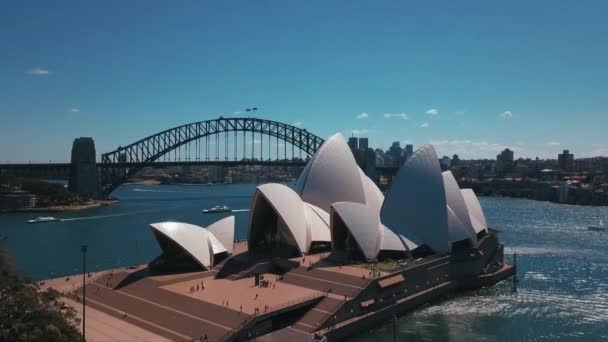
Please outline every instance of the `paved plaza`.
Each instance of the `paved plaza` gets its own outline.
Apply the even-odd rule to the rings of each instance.
[[[369,270],[351,266],[337,266],[321,260],[326,254],[291,259],[301,265],[281,275],[268,273],[260,274],[265,286],[256,286],[254,277],[232,278],[215,278],[223,264],[212,270],[186,273],[162,275],[150,275],[144,264],[134,268],[126,268],[93,273],[86,277],[87,323],[87,339],[91,341],[157,341],[224,340],[257,315],[268,315],[295,304],[318,298],[320,302],[296,321],[287,331],[299,336],[306,336],[331,316],[332,312],[345,301],[352,298],[369,284]],[[82,276],[78,275],[44,281],[43,288],[53,287],[66,295],[65,302],[80,311],[82,296]],[[246,251],[246,244],[239,243],[237,248],[241,253]]]

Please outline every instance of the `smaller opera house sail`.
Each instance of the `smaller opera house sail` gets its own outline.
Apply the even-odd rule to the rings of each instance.
[[[470,188],[461,190],[451,172],[447,171],[442,173],[435,149],[430,145],[424,145],[414,153],[402,167],[394,178],[390,190],[387,194],[380,213],[382,223],[408,240],[419,246],[425,245],[436,253],[449,253],[455,244],[471,245],[477,242],[479,233],[487,232],[487,225],[477,198]]]
[[[405,257],[409,251],[417,246],[406,238],[396,234],[381,223],[379,215],[372,209],[360,203],[346,202],[338,202],[331,205],[331,219],[332,251],[334,258],[344,258],[363,261],[370,261],[385,258],[399,259]]]
[[[216,222],[205,228],[187,223],[175,222],[163,222],[150,224],[151,229],[163,253],[149,264],[152,269],[161,271],[166,270],[185,270],[210,269],[233,252],[234,244],[234,216],[230,216]]]
[[[317,249],[327,249],[330,245],[329,216],[325,211],[314,205],[304,202],[294,190],[285,185],[273,183],[257,186],[250,213],[248,249],[258,253],[270,253],[277,255],[292,257],[313,252]]]

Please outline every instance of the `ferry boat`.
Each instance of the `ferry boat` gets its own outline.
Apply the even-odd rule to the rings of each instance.
[[[233,210],[226,206],[227,205],[220,206],[219,205],[212,208],[203,210],[203,213],[217,213],[226,212],[230,212]]]
[[[30,220],[29,220],[26,222],[31,224],[35,223],[42,223],[55,222],[60,221],[60,219],[53,217],[37,217],[37,218]]]

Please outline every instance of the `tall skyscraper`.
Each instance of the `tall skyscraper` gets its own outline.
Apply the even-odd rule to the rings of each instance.
[[[359,140],[358,138],[353,136],[348,139],[348,144],[350,148],[353,152],[359,149]]]
[[[391,157],[393,162],[393,167],[398,167],[401,165],[402,161],[403,151],[401,147],[400,148],[400,143],[399,141],[394,141],[389,149],[388,153]]]
[[[559,154],[558,155],[558,165],[561,170],[566,171],[573,171],[575,166],[574,159],[574,155],[570,153],[569,154],[569,150],[563,150],[563,153]]]
[[[503,175],[513,171],[514,152],[507,148],[501,152],[497,157],[496,169],[496,173],[500,175]]]
[[[359,138],[359,149],[362,150],[366,150],[368,147],[368,138]]]
[[[458,154],[454,154],[452,158],[451,165],[453,167],[458,166],[458,165],[460,161]]]
[[[411,144],[406,144],[405,149],[405,160],[407,161],[413,154],[413,145]]]

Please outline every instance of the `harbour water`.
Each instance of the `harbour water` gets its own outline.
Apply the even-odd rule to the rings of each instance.
[[[392,341],[394,332],[398,341],[533,341],[576,340],[589,341],[608,340],[608,232],[587,231],[588,225],[597,225],[600,220],[608,223],[608,208],[572,206],[518,199],[498,198],[480,198],[489,224],[499,230],[508,255],[518,252],[518,282],[516,294],[509,280],[492,287],[456,295],[431,304],[398,318],[395,327],[391,321],[351,340],[354,341]],[[121,201],[116,205],[78,212],[53,214],[62,222],[30,225],[25,222],[37,214],[0,214],[0,244],[7,248],[19,269],[35,279],[51,278],[81,272],[80,244],[88,245],[87,266],[90,271],[148,262],[160,252],[147,224],[162,221],[181,221],[205,226],[230,213],[203,214],[201,210],[218,205],[227,205],[236,210],[236,239],[246,239],[248,212],[255,184],[180,186],[124,185],[113,194]]]

